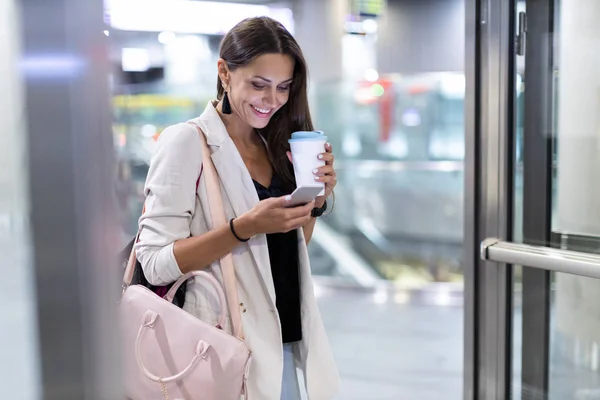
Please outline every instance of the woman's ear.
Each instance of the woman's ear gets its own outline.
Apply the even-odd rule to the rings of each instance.
[[[221,58],[217,61],[218,71],[219,78],[225,88],[227,88],[229,83],[229,69],[227,65],[226,61]]]

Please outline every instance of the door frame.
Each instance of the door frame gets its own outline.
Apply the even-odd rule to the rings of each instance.
[[[480,260],[480,242],[489,237],[495,237],[505,240],[512,240],[514,171],[515,93],[515,3],[511,1],[481,0],[466,0],[466,54],[465,63],[466,85],[465,112],[466,129],[465,136],[465,203],[464,240],[465,306],[464,331],[464,399],[504,399],[510,397],[512,326],[512,266]]]
[[[510,398],[513,378],[512,370],[513,306],[513,267],[509,265],[481,260],[479,249],[482,241],[489,236],[512,242],[514,236],[515,174],[519,167],[516,157],[516,45],[517,1],[466,0],[466,102],[465,215],[465,247],[464,400]],[[552,119],[553,95],[553,31],[555,13],[553,0],[527,0],[525,54],[525,65],[530,74],[525,78],[523,140],[523,243],[551,245],[552,169],[552,148],[554,135]],[[550,271],[523,268],[522,329],[522,343],[521,386],[523,393],[547,394],[549,382]]]

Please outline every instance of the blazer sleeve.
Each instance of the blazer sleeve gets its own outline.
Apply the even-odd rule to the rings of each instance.
[[[146,278],[152,285],[167,285],[181,277],[182,273],[174,257],[173,246],[176,241],[190,237],[190,225],[196,204],[196,190],[202,162],[201,143],[198,131],[190,124],[182,123],[166,128],[159,137],[155,153],[152,158],[145,185],[145,211],[139,220],[140,235],[136,248],[136,253]]]

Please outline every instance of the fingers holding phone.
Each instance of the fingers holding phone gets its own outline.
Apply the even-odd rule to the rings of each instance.
[[[314,208],[314,201],[309,199],[309,201],[303,205],[293,206],[292,201],[293,195],[279,197],[266,199],[261,201],[251,210],[243,216],[249,218],[253,227],[253,234],[285,233],[301,227],[310,221],[312,209]]]

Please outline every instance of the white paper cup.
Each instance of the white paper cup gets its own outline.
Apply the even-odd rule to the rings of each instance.
[[[293,165],[297,187],[312,185],[322,186],[323,190],[319,193],[319,197],[325,194],[324,188],[325,186],[324,182],[319,182],[315,180],[314,169],[325,165],[324,161],[317,158],[318,155],[325,152],[325,146],[327,139],[320,130],[312,132],[294,132],[289,142],[292,155]]]

